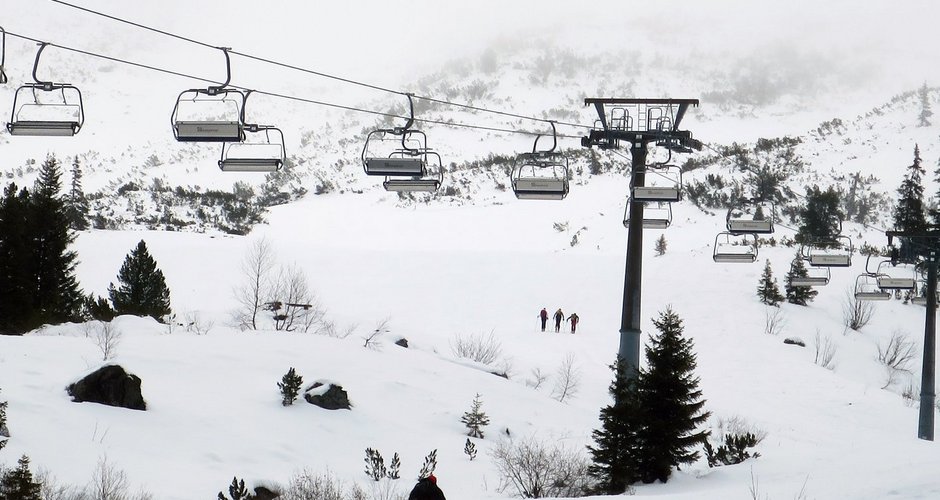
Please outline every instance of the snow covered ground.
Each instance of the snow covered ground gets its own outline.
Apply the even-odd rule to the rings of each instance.
[[[215,323],[205,336],[174,330],[148,320],[123,316],[114,321],[122,336],[115,361],[142,378],[147,412],[70,402],[64,387],[102,364],[101,353],[79,324],[53,327],[22,337],[0,337],[0,396],[7,401],[12,438],[0,458],[11,465],[22,452],[67,483],[84,484],[101,456],[127,471],[130,480],[162,499],[211,498],[236,476],[252,481],[280,481],[302,469],[334,472],[341,480],[368,485],[362,464],[366,447],[403,457],[399,490],[406,493],[426,454],[437,448],[439,484],[451,500],[509,497],[496,491],[500,480],[486,452],[501,438],[531,436],[579,449],[590,443],[600,407],[610,402],[607,391],[618,340],[625,232],[620,221],[625,178],[608,174],[575,189],[562,203],[517,201],[507,192],[505,204],[483,208],[395,207],[380,193],[317,196],[273,210],[269,224],[244,237],[152,232],[87,232],[78,236],[79,277],[85,289],[102,295],[132,245],[144,238],[171,287],[174,309],[179,313],[197,312],[204,323]],[[762,456],[740,465],[711,469],[702,461],[677,473],[668,484],[638,486],[635,494],[673,499],[750,498],[751,475],[768,498],[795,498],[802,489],[808,498],[937,498],[940,483],[933,472],[940,463],[935,444],[916,439],[917,411],[900,397],[906,378],[884,391],[885,371],[875,360],[876,346],[898,329],[920,339],[925,309],[893,301],[877,304],[873,321],[860,332],[844,331],[840,302],[865,262],[856,256],[854,268],[833,271],[833,280],[808,308],[783,304],[784,326],[779,336],[764,334],[764,308],[754,294],[765,256],[781,281],[795,250],[766,247],[755,265],[713,264],[710,247],[721,220],[680,203],[674,226],[666,231],[668,253],[655,258],[651,246],[659,231],[646,231],[643,316],[649,319],[671,304],[685,322],[686,334],[695,340],[703,392],[714,420],[738,416],[768,434],[758,448]],[[281,262],[301,265],[331,318],[341,325],[359,324],[357,332],[344,339],[275,331],[241,332],[226,326],[240,261],[258,237],[271,241]],[[338,382],[350,393],[353,410],[330,412],[302,403],[282,408],[276,383],[291,366],[309,383],[319,379]],[[508,381],[455,357],[450,346],[459,335],[492,333],[500,340]],[[478,392],[492,421],[475,462],[462,453],[466,435],[460,418]],[[542,306],[580,314],[582,322],[576,335],[538,332],[536,316]],[[577,395],[561,403],[550,396],[557,369],[571,355],[582,378]],[[816,332],[837,346],[832,371],[813,364]],[[364,348],[363,336],[385,318],[391,329],[379,349]],[[536,369],[551,376],[538,390],[526,385]],[[784,345],[784,337],[802,337],[807,348]],[[399,336],[409,339],[408,350],[392,344]],[[577,246],[570,246],[572,232],[583,227]],[[569,222],[567,233],[554,230],[555,223]],[[913,380],[919,381],[919,355]]]

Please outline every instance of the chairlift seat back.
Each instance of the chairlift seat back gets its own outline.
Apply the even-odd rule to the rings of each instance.
[[[713,254],[713,260],[718,263],[752,263],[756,261],[757,255],[753,253],[726,253],[718,252]]]
[[[727,221],[727,229],[732,232],[737,233],[764,234],[770,234],[774,232],[773,224],[771,220],[732,219]]]
[[[817,253],[810,253],[808,260],[810,265],[822,267],[851,267],[851,255],[847,253],[843,254]]]
[[[888,292],[874,290],[868,291],[855,291],[855,297],[860,300],[888,300],[891,298],[892,294]]]
[[[419,156],[399,156],[399,157],[365,158],[365,169],[367,175],[380,176],[424,176],[426,171],[426,163],[423,157]]]
[[[633,190],[633,198],[638,201],[651,202],[676,202],[680,201],[681,192],[679,188],[675,186],[646,186],[644,187],[635,187]]]
[[[177,140],[181,142],[240,142],[243,138],[243,127],[241,123],[237,121],[175,121],[174,126]]]
[[[440,186],[440,179],[388,179],[382,184],[386,190],[392,192],[433,192],[438,190]]]
[[[828,277],[821,276],[817,277],[815,276],[797,277],[793,276],[790,281],[790,285],[794,287],[808,287],[823,286],[827,285],[829,281]]]
[[[79,131],[81,124],[75,121],[19,121],[8,123],[7,128],[11,135],[20,136],[74,136]]]
[[[915,287],[915,278],[900,278],[885,276],[879,276],[877,279],[877,284],[879,288],[886,290],[913,290]]]
[[[513,180],[512,186],[515,194],[518,199],[534,199],[557,200],[564,199],[568,191],[568,183],[566,179],[543,177],[521,177]]]
[[[229,172],[273,172],[279,170],[283,164],[280,158],[228,158],[219,161],[219,166],[222,171]]]

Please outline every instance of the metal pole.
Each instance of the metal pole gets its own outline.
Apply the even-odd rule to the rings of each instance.
[[[628,377],[633,378],[638,374],[640,354],[640,338],[642,266],[644,204],[633,199],[631,189],[629,223],[626,257],[620,340],[618,356],[626,365]],[[643,187],[645,183],[645,166],[648,149],[645,142],[641,139],[632,144],[631,188]]]
[[[935,370],[937,287],[938,263],[935,249],[931,249],[928,259],[927,302],[921,387],[919,415],[918,438],[933,441],[934,437],[935,389]]]

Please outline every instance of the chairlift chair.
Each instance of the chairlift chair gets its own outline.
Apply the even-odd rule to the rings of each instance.
[[[379,129],[370,132],[367,136],[361,156],[365,174],[372,176],[402,176],[421,177],[425,175],[427,170],[426,145],[426,135],[418,130],[396,129]]]
[[[243,92],[225,87],[230,83],[231,71],[228,48],[220,48],[226,59],[226,79],[222,85],[205,88],[184,90],[179,94],[171,116],[171,123],[175,139],[181,142],[242,142],[244,138],[243,108],[246,96]]]
[[[511,175],[511,183],[515,196],[520,199],[562,200],[567,196],[569,189],[569,165],[567,157],[563,154],[555,151],[557,144],[557,137],[554,122],[550,122],[553,133],[553,145],[551,149],[544,151],[537,150],[538,141],[541,135],[537,136],[533,145],[533,151],[519,154],[515,159]]]
[[[283,132],[275,126],[252,124],[247,123],[246,116],[247,100],[253,90],[248,90],[244,93],[238,121],[242,124],[243,132],[242,140],[235,142],[223,142],[219,166],[222,171],[237,172],[270,172],[279,170],[286,161],[286,152]]]
[[[662,164],[662,165],[649,166],[634,175],[634,180],[639,173],[644,174],[645,186],[634,186],[632,190],[633,198],[638,201],[649,202],[678,202],[681,198],[681,169],[675,165]]]
[[[80,130],[84,121],[84,112],[81,91],[72,84],[38,80],[37,69],[42,51],[49,44],[41,42],[35,58],[32,74],[35,83],[27,83],[18,88],[15,93],[11,119],[5,126],[11,135],[32,136],[75,136]]]
[[[279,170],[284,164],[286,160],[286,153],[282,131],[276,127],[253,125],[245,128],[246,140],[239,142],[223,142],[222,155],[218,163],[221,170],[228,172],[271,172]],[[263,140],[254,141],[249,139],[255,136],[263,136]]]
[[[667,202],[656,202],[655,205],[651,204],[644,206],[644,214],[641,226],[645,229],[666,229],[671,225],[672,219],[672,213],[671,204]],[[624,214],[623,223],[624,227],[629,228],[630,220],[630,209],[631,201],[628,199]]]
[[[885,291],[878,286],[879,276],[874,273],[863,273],[858,276],[856,280],[854,296],[860,300],[889,300],[892,296],[891,292]]]
[[[426,167],[424,176],[400,177],[394,177],[388,176],[383,183],[383,187],[388,191],[395,192],[433,192],[438,190],[443,180],[443,169],[440,156],[437,152],[425,149],[423,154]]]
[[[852,264],[851,257],[854,252],[854,248],[851,240],[848,236],[840,235],[827,242],[816,242],[808,244],[804,244],[800,251],[803,257],[811,266],[820,267],[850,267]]]
[[[772,234],[774,231],[774,207],[772,203],[767,203],[748,200],[743,200],[731,206],[728,210],[726,217],[726,226],[729,232],[738,233],[761,234]],[[769,217],[766,211],[770,212]]]
[[[884,290],[911,290],[915,289],[916,283],[916,268],[911,264],[895,264],[890,260],[886,260],[879,263],[878,268],[876,273],[878,277],[878,287]]]
[[[809,287],[824,286],[828,284],[831,278],[830,268],[826,267],[811,267],[806,268],[806,276],[792,276],[793,268],[795,264],[794,262],[791,266],[791,271],[790,286],[797,287]]]
[[[713,260],[718,263],[752,263],[757,260],[758,252],[758,243],[757,236],[752,234],[735,234],[728,232],[720,232],[716,237],[713,252]]]

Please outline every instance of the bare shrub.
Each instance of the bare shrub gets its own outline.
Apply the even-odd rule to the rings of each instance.
[[[185,314],[184,325],[187,332],[194,333],[198,335],[205,335],[214,327],[214,322],[203,319],[197,311],[190,311]]]
[[[522,498],[565,497],[577,497],[586,496],[592,485],[590,477],[587,472],[590,462],[580,451],[568,449],[555,441],[545,442],[539,441],[532,436],[518,440],[501,440],[489,452],[500,477],[500,484],[497,490],[502,493],[508,491]]]
[[[484,364],[490,365],[502,358],[502,343],[496,338],[493,330],[487,335],[479,334],[475,334],[468,336],[457,334],[450,344],[452,352],[456,357],[468,359]]]
[[[69,500],[152,500],[153,496],[147,492],[141,491],[135,494],[129,493],[129,483],[125,472],[109,462],[104,455],[98,462],[91,480],[81,493]]]
[[[560,402],[565,402],[566,399],[574,397],[577,393],[580,387],[581,374],[580,370],[575,364],[575,356],[569,353],[556,371],[555,383],[552,392],[552,397]]]
[[[814,336],[815,352],[814,363],[824,368],[831,370],[835,368],[835,364],[834,359],[837,351],[837,347],[829,336],[822,337],[818,328]]]
[[[764,326],[764,333],[775,336],[781,333],[786,323],[786,319],[784,313],[779,307],[765,307],[764,312],[765,325]]]
[[[916,356],[916,346],[906,333],[895,330],[884,345],[880,344],[877,345],[877,355],[876,359],[885,366],[887,373],[887,379],[885,384],[882,389],[886,388],[895,383],[899,375],[903,373],[911,374],[912,372],[910,365]]]
[[[371,333],[364,337],[363,336],[364,343],[363,347],[371,349],[379,349],[382,345],[380,339],[381,335],[389,331],[388,325],[389,321],[389,318],[385,318],[377,324]]]
[[[349,337],[359,326],[355,324],[349,325],[341,330],[334,321],[328,320],[323,320],[320,324],[316,326],[312,333],[343,339]]]
[[[303,270],[295,264],[281,267],[278,274],[273,283],[271,293],[271,299],[266,303],[266,307],[274,312],[275,330],[294,331],[299,328],[304,332],[309,332],[324,319],[325,312],[316,296],[310,289],[309,283]],[[280,307],[271,307],[275,305]]]
[[[909,407],[913,407],[918,403],[919,399],[919,389],[911,380],[902,392],[901,396],[904,401],[905,406]]]
[[[293,475],[287,487],[282,488],[281,499],[286,500],[346,500],[345,487],[332,473],[314,474],[308,470]]]
[[[531,377],[525,381],[527,386],[537,390],[547,380],[548,376],[542,372],[540,368],[535,368],[531,370]]]
[[[843,314],[843,324],[848,328],[856,331],[865,326],[869,323],[873,315],[874,307],[870,301],[860,300],[855,296],[854,289],[851,287],[847,289],[842,308]]]
[[[102,355],[104,361],[112,359],[116,354],[117,347],[120,342],[122,333],[109,322],[97,321],[86,322],[82,327],[83,332],[86,337],[91,339],[99,349]]]

